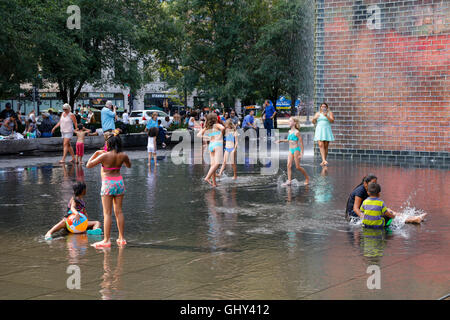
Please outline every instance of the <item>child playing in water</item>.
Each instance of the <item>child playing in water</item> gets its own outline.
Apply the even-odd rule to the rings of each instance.
[[[210,168],[207,175],[204,180],[214,187],[218,186],[216,185],[216,171],[219,167],[222,162],[223,152],[223,132],[225,128],[220,124],[218,124],[218,118],[216,113],[213,112],[208,114],[205,126],[197,135],[201,139],[208,130],[207,136],[211,139],[210,140],[208,148],[210,153]]]
[[[84,154],[84,140],[86,135],[92,136],[93,135],[98,135],[98,133],[91,133],[89,129],[85,128],[82,124],[79,124],[77,129],[74,130],[74,132],[77,136],[76,149],[76,154],[75,159],[76,157],[76,163],[82,163],[82,158]]]
[[[300,132],[300,126],[299,119],[295,117],[290,117],[289,120],[290,131],[289,131],[287,139],[275,141],[275,143],[285,142],[289,142],[289,151],[287,165],[287,169],[288,179],[284,186],[288,186],[291,185],[292,179],[292,164],[294,160],[295,162],[296,169],[302,172],[305,177],[305,181],[304,184],[307,185],[309,184],[309,177],[305,169],[300,166],[300,160],[304,154],[304,150],[303,141]]]
[[[218,175],[219,178],[222,174],[228,161],[229,156],[230,157],[234,175],[233,178],[235,181],[237,178],[236,154],[238,143],[237,137],[238,135],[235,126],[231,118],[225,121],[225,150],[223,163]]]
[[[374,182],[369,184],[368,189],[368,193],[369,197],[365,200],[363,202],[360,209],[363,214],[362,225],[366,228],[385,228],[389,226],[394,218],[402,215],[389,209],[385,206],[384,201],[379,198],[381,190],[380,185]],[[406,217],[405,223],[421,223],[425,217],[426,213],[418,216],[410,217]]]
[[[65,228],[66,224],[67,217],[73,213],[77,214],[75,220],[79,219],[79,213],[83,214],[87,217],[85,205],[83,198],[86,194],[86,184],[82,182],[78,182],[73,185],[74,195],[70,200],[67,207],[67,213],[61,221],[54,226],[47,232],[45,236],[45,240],[52,240],[52,234],[55,232]],[[100,235],[102,232],[99,221],[88,221],[88,227],[87,234],[93,234]]]
[[[153,157],[155,168],[157,165],[157,152],[156,154],[157,148],[157,144],[156,140],[158,135],[159,130],[158,127],[151,127],[148,131],[148,143],[147,147],[148,155],[148,163],[149,169],[151,166],[151,158]]]

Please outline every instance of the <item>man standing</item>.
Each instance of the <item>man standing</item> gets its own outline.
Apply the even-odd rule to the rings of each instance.
[[[101,119],[102,129],[103,133],[107,133],[106,132],[115,130],[116,111],[116,107],[112,105],[112,101],[108,100],[105,104],[105,106],[101,111]]]
[[[79,125],[81,122],[82,116],[81,118],[80,110],[78,107],[75,111],[75,116],[77,121],[77,125]]]
[[[276,111],[273,105],[269,100],[265,100],[264,105],[264,113],[263,117],[264,121],[264,126],[267,131],[267,137],[271,138],[271,131],[273,128],[273,119],[276,115]]]

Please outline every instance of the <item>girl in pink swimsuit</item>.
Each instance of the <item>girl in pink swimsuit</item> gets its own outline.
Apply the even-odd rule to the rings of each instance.
[[[122,143],[118,132],[106,140],[107,151],[103,150],[98,150],[89,160],[86,165],[87,168],[92,168],[100,164],[102,165],[101,173],[102,179],[101,195],[103,208],[104,220],[104,240],[93,244],[94,248],[111,247],[110,240],[111,217],[113,206],[119,234],[117,241],[117,245],[125,245],[126,241],[124,237],[124,218],[122,210],[122,205],[125,189],[122,177],[120,173],[121,166],[124,165],[129,168],[132,166],[128,156],[122,152]]]

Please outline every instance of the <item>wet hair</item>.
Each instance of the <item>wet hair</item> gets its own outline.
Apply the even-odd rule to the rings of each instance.
[[[377,183],[373,182],[368,185],[368,194],[371,195],[375,196],[379,194],[381,191],[381,186]]]
[[[74,195],[77,196],[81,195],[86,188],[86,184],[83,182],[79,181],[75,183],[74,183],[72,187],[74,192]]]
[[[329,108],[327,103],[323,102],[320,106],[321,107],[323,105],[325,105],[327,109]]]
[[[159,125],[163,122],[160,120],[156,121],[158,122],[158,126]]]
[[[215,123],[216,125],[217,121],[217,114],[213,112],[212,112],[207,115],[206,120],[205,128],[208,129],[212,129]]]
[[[117,152],[115,153],[119,153],[122,152],[122,143],[121,139],[119,135],[114,135],[112,136],[106,140],[107,147],[107,151],[111,151],[113,150]]]
[[[78,124],[78,130],[83,130],[84,128],[83,124]]]
[[[154,137],[158,135],[159,131],[160,130],[156,127],[153,127],[149,129],[148,134],[149,137]]]

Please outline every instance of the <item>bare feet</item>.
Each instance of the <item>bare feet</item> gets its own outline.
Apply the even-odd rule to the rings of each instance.
[[[45,234],[44,239],[47,240],[51,240],[52,238],[52,234],[48,232],[48,233]]]
[[[104,241],[97,242],[91,245],[92,246],[97,249],[103,248],[107,248],[111,247],[111,243],[109,242],[110,241],[106,242],[103,240]]]
[[[60,163],[65,163],[65,159],[63,159],[58,162]]]
[[[119,246],[123,246],[127,244],[126,240],[124,239],[117,239],[116,242]]]
[[[320,166],[324,166],[325,165],[323,160],[320,164]]]
[[[203,180],[212,186],[214,186],[211,179],[211,182],[210,179],[205,178],[205,179]]]
[[[328,162],[326,161],[324,161],[324,166],[328,166]]]
[[[287,180],[286,182],[281,185],[283,186],[290,186],[291,184],[291,180]]]
[[[424,219],[424,218],[427,214],[428,213],[423,213],[425,214],[422,214],[416,217],[417,223],[421,223]]]

